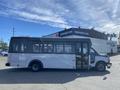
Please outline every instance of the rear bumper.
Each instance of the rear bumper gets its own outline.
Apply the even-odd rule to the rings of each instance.
[[[10,63],[6,63],[5,66],[10,66]]]
[[[112,64],[113,63],[107,63],[107,68],[111,68]]]

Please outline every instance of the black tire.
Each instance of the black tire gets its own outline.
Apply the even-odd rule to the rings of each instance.
[[[8,56],[6,53],[4,56]]]
[[[106,64],[103,62],[98,62],[95,68],[97,69],[95,70],[102,72],[106,70]]]
[[[33,62],[30,64],[30,68],[33,72],[37,72],[40,71],[42,67],[40,63],[38,62]]]

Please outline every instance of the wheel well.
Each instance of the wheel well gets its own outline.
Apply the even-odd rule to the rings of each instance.
[[[95,66],[97,66],[97,64],[102,62],[103,63],[106,65],[106,62],[104,61],[98,61]]]
[[[32,60],[29,64],[28,67],[32,67],[30,66],[34,63],[39,63],[41,67],[42,68],[43,68],[43,64],[40,60],[34,59],[36,60]]]
[[[8,56],[8,54],[4,54],[4,56]]]

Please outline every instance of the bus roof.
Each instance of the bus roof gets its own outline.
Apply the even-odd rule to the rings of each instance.
[[[91,40],[88,38],[50,38],[36,37],[11,37],[11,40],[17,40],[21,39],[19,40],[24,39],[25,40],[26,39],[31,40],[35,40],[48,41],[70,41],[75,42],[73,41],[82,42],[86,42],[91,43]]]

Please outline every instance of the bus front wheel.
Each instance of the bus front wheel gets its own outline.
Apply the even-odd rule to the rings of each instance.
[[[98,71],[102,72],[106,70],[106,66],[104,62],[99,62],[95,65],[97,66],[95,67],[97,71]]]

